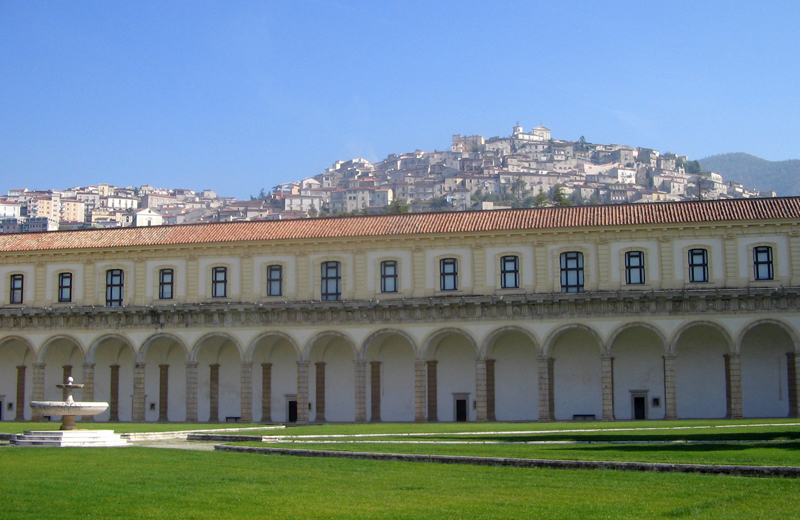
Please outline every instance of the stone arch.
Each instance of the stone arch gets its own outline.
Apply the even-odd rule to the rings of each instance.
[[[741,329],[737,335],[734,343],[736,352],[740,352],[742,342],[746,335],[754,329],[763,325],[773,325],[783,330],[792,340],[794,352],[800,352],[800,341],[797,332],[788,324],[782,321],[774,319],[767,318],[765,319],[758,319],[751,322]]]
[[[86,354],[86,363],[93,363],[95,355],[99,346],[104,342],[108,340],[119,340],[124,345],[130,349],[130,351],[135,361],[137,358],[136,350],[131,340],[122,334],[114,333],[108,333],[96,338],[91,344]]]
[[[539,420],[539,400],[538,377],[541,347],[535,335],[527,328],[516,326],[501,326],[491,331],[484,340],[481,348],[482,356],[485,360],[486,386],[486,412],[487,420],[510,421]]]
[[[550,332],[545,341],[541,353],[542,357],[547,357],[552,356],[552,351],[554,343],[562,333],[566,332],[573,329],[579,329],[588,333],[597,341],[602,353],[606,352],[605,344],[599,334],[592,328],[586,325],[579,323],[572,323],[563,325]]]
[[[0,405],[3,409],[0,413],[6,420],[12,418],[18,421],[29,419],[33,415],[28,403],[32,400],[33,380],[33,365],[36,361],[36,355],[32,344],[22,336],[12,335],[0,339],[0,394],[5,395],[5,399]],[[8,406],[14,407],[10,410]]]
[[[666,416],[664,370],[664,356],[668,354],[668,341],[666,335],[657,327],[649,323],[638,321],[634,321],[617,326],[609,336],[608,353],[613,356],[610,362],[612,371],[614,418],[620,420],[651,419],[662,419]]]
[[[148,351],[155,342],[160,339],[165,339],[173,341],[182,348],[185,359],[189,360],[190,354],[189,350],[184,340],[178,336],[173,334],[160,332],[148,337],[143,343],[139,351],[137,361],[141,363],[145,362]]]
[[[366,395],[366,404],[367,420],[375,422],[380,421],[402,421],[409,422],[415,420],[415,363],[418,357],[418,350],[414,339],[404,331],[392,328],[384,328],[374,332],[365,339],[362,347],[363,357],[366,362],[365,373],[367,390]],[[383,399],[384,394],[387,398]]]
[[[31,356],[31,362],[36,362],[37,358],[34,347],[29,340],[21,336],[17,335],[10,335],[12,336],[7,336],[0,339],[0,349],[3,349],[7,344],[12,342],[17,341],[23,345],[26,350],[26,357],[28,352]]]
[[[728,356],[734,352],[731,334],[721,325],[712,321],[700,320],[688,322],[675,331],[671,339],[670,354],[674,355],[675,393],[676,414],[678,418],[724,418],[731,413],[727,370]]]
[[[303,350],[303,360],[310,360],[311,351],[319,341],[325,338],[337,338],[342,340],[350,347],[355,360],[360,360],[361,356],[356,343],[349,335],[338,331],[328,330],[330,331],[322,331],[317,333],[308,340]]]
[[[622,324],[616,327],[609,335],[607,342],[606,342],[608,353],[612,353],[613,344],[622,333],[630,329],[639,327],[647,329],[656,334],[664,346],[664,353],[667,355],[670,343],[667,336],[661,328],[653,324],[642,321],[635,321]]]
[[[213,338],[220,338],[231,342],[235,347],[240,358],[240,360],[243,359],[243,355],[241,346],[238,340],[230,334],[223,332],[210,332],[197,339],[192,347],[188,361],[192,362],[196,362],[199,351],[207,341]]]
[[[284,340],[290,344],[296,353],[298,360],[302,359],[303,351],[296,340],[293,337],[286,333],[278,331],[267,331],[259,334],[254,338],[250,342],[246,348],[243,358],[243,362],[252,362],[254,352],[261,341],[270,337],[275,337]]]
[[[57,342],[61,340],[72,342],[79,350],[84,359],[86,350],[83,344],[76,338],[70,335],[64,334],[59,334],[46,339],[43,343],[37,355],[36,363],[44,363],[48,350]]]
[[[420,354],[423,359],[430,357],[431,353],[431,347],[435,345],[437,341],[448,335],[453,334],[463,337],[468,341],[472,348],[476,358],[480,355],[478,343],[470,333],[462,329],[454,327],[439,329],[429,334],[423,342],[423,346],[420,352]]]
[[[733,353],[735,346],[731,333],[723,326],[715,322],[708,320],[699,320],[686,323],[677,329],[671,336],[669,344],[669,352],[674,354],[677,343],[685,332],[695,327],[704,326],[710,327],[721,334],[727,344],[727,353]]]

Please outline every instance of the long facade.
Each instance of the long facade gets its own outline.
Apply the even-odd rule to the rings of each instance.
[[[0,237],[0,412],[1,420],[47,420],[32,413],[29,401],[62,399],[56,385],[70,375],[86,385],[78,399],[111,403],[96,421],[247,422],[494,421],[610,420],[696,418],[797,417],[800,391],[800,197],[678,203],[375,216],[20,234]]]

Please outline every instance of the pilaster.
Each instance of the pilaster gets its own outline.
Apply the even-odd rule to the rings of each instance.
[[[83,363],[83,381],[84,387],[81,396],[81,401],[94,402],[94,371],[95,363]],[[94,422],[94,416],[83,416],[81,419],[82,422]]]
[[[34,272],[34,304],[42,306],[46,305],[46,285],[47,281],[46,270],[46,263],[42,261],[36,263],[36,266]]]
[[[437,381],[437,360],[432,360],[427,362],[427,408],[428,414],[427,418],[428,422],[438,422],[438,404]]]
[[[186,409],[186,423],[198,423],[198,394],[198,362],[186,362],[186,399],[185,403]]]
[[[110,394],[109,401],[109,422],[119,422],[119,373],[120,365],[114,364],[110,366],[110,373],[109,390]],[[140,395],[137,391],[136,384],[136,368],[134,368],[134,391],[132,408],[135,409],[137,408],[136,404]],[[134,417],[134,421],[142,420]]]
[[[240,297],[242,302],[249,302],[256,301],[261,294],[261,288],[254,287],[254,263],[252,254],[248,253],[241,254],[240,263],[240,268],[241,272],[240,281]],[[244,421],[244,407],[242,410],[242,421]]]
[[[367,299],[366,272],[367,274],[367,259],[365,251],[360,249],[355,252],[354,259],[354,271],[355,275],[354,286],[355,290],[353,298],[361,300]]]
[[[415,363],[415,422],[426,422],[426,393],[427,377],[426,373],[427,363],[423,360],[417,360]]]
[[[132,416],[133,422],[145,422],[145,402],[146,398],[145,391],[145,363],[134,363],[133,391]]]
[[[159,411],[158,422],[168,422],[169,385],[169,364],[160,364],[159,367],[160,370],[159,375]]]
[[[660,239],[660,255],[661,275],[660,277],[662,285],[665,289],[673,288],[680,285],[675,279],[675,271],[673,245],[669,236],[664,234]]]
[[[725,267],[725,286],[727,287],[736,282],[739,278],[738,269],[740,265],[736,236],[732,233],[725,233],[724,246],[725,253],[724,257]]]
[[[308,424],[309,416],[308,412],[309,410],[309,376],[308,372],[309,366],[309,361],[297,361],[297,415],[297,425]]]
[[[252,411],[253,407],[252,384],[252,363],[241,363],[240,392],[240,398],[241,402],[240,419],[242,423],[253,423],[253,415]]]
[[[600,237],[597,242],[597,262],[599,279],[598,280],[598,288],[601,290],[608,290],[612,288],[612,284],[610,279],[610,275],[612,271],[611,267],[610,248],[607,237]]]
[[[426,295],[426,273],[425,250],[422,246],[418,245],[413,248],[412,258],[413,264],[413,297],[422,297]]]
[[[297,298],[301,300],[309,300],[314,299],[314,289],[309,287],[309,280],[312,276],[313,273],[310,272],[310,260],[308,256],[305,252],[298,252],[295,259],[297,282]],[[298,408],[300,404],[298,400]],[[298,422],[300,420],[298,414]]]
[[[540,240],[535,242],[534,247],[534,263],[535,287],[535,292],[545,293],[553,291],[552,278],[548,270],[548,258],[546,244]]]
[[[46,363],[33,363],[33,376],[32,381],[33,385],[32,392],[32,401],[40,401],[44,400],[44,384]],[[32,409],[31,421],[36,422],[42,422],[42,415],[38,410]]]
[[[19,365],[17,368],[16,404],[15,422],[20,422],[24,421],[24,413],[26,404],[25,401],[25,380],[27,367],[24,365]]]
[[[664,362],[664,376],[665,392],[664,397],[665,415],[665,419],[669,420],[673,420],[677,419],[676,384],[675,355],[670,354],[663,356]]]
[[[478,243],[472,246],[472,259],[473,271],[472,275],[473,281],[473,287],[472,292],[475,294],[484,294],[486,290],[487,276],[486,268],[487,262],[487,254],[482,244]],[[493,285],[494,280],[490,281]]]
[[[209,379],[210,401],[209,406],[210,410],[210,414],[208,422],[213,423],[219,422],[219,372],[220,366],[217,362],[209,365],[210,374]]]
[[[485,359],[486,367],[486,391],[487,413],[487,421],[496,421],[495,408],[496,410],[495,401],[496,397],[495,390],[495,359]]]
[[[614,358],[609,355],[604,354],[601,359],[602,372],[601,376],[602,394],[602,420],[607,421],[612,421],[615,419],[614,414],[614,389],[613,366]]]
[[[487,419],[487,393],[486,388],[487,384],[486,379],[486,360],[482,359],[476,359],[476,421],[481,422],[485,422]]]
[[[741,419],[743,415],[741,368],[741,362],[740,353],[725,354],[726,394],[727,418],[734,419]]]
[[[135,305],[146,305],[146,258],[141,257],[135,259],[134,266],[134,277],[132,286],[133,290],[133,301]]]
[[[199,263],[197,255],[188,255],[186,262],[186,268],[187,272],[186,281],[186,301],[190,303],[195,303],[200,300],[198,279],[200,275],[199,270]],[[189,420],[187,416],[187,421]]]
[[[271,375],[272,363],[262,363],[262,408],[261,423],[269,423],[272,421],[271,416]]]
[[[793,228],[789,235],[789,247],[790,251],[789,254],[791,265],[791,286],[800,286],[800,232]]]
[[[800,354],[792,352],[787,354],[788,382],[789,406],[789,417],[794,418],[800,417]]]
[[[84,262],[84,271],[83,275],[84,281],[83,286],[84,288],[82,301],[84,305],[96,305],[98,302],[98,297],[96,283],[96,266],[93,260],[88,260]]]
[[[361,423],[366,422],[366,361],[355,361],[355,423]]]
[[[315,387],[315,398],[316,402],[315,409],[315,422],[320,423],[325,421],[325,362],[317,362],[315,365],[316,372]]]
[[[539,421],[546,422],[554,420],[554,383],[553,378],[554,358],[539,358],[538,363],[538,380],[539,414]]]

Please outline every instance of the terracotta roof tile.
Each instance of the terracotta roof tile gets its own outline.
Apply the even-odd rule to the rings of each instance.
[[[348,237],[372,237],[394,235],[485,232],[508,230],[525,230],[617,226],[643,226],[774,219],[800,222],[800,197],[722,200],[716,201],[566,207],[370,216],[273,221],[212,223],[150,227],[140,227],[12,234],[0,234],[0,252],[33,251],[197,244]]]

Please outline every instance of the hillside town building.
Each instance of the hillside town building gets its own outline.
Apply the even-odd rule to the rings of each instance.
[[[797,417],[800,383],[800,197],[692,202],[563,207],[103,229],[0,235],[0,420],[37,420],[27,403],[62,398],[55,385],[72,376],[86,384],[80,399],[111,403],[96,421],[281,422],[618,420],[693,418]]]

